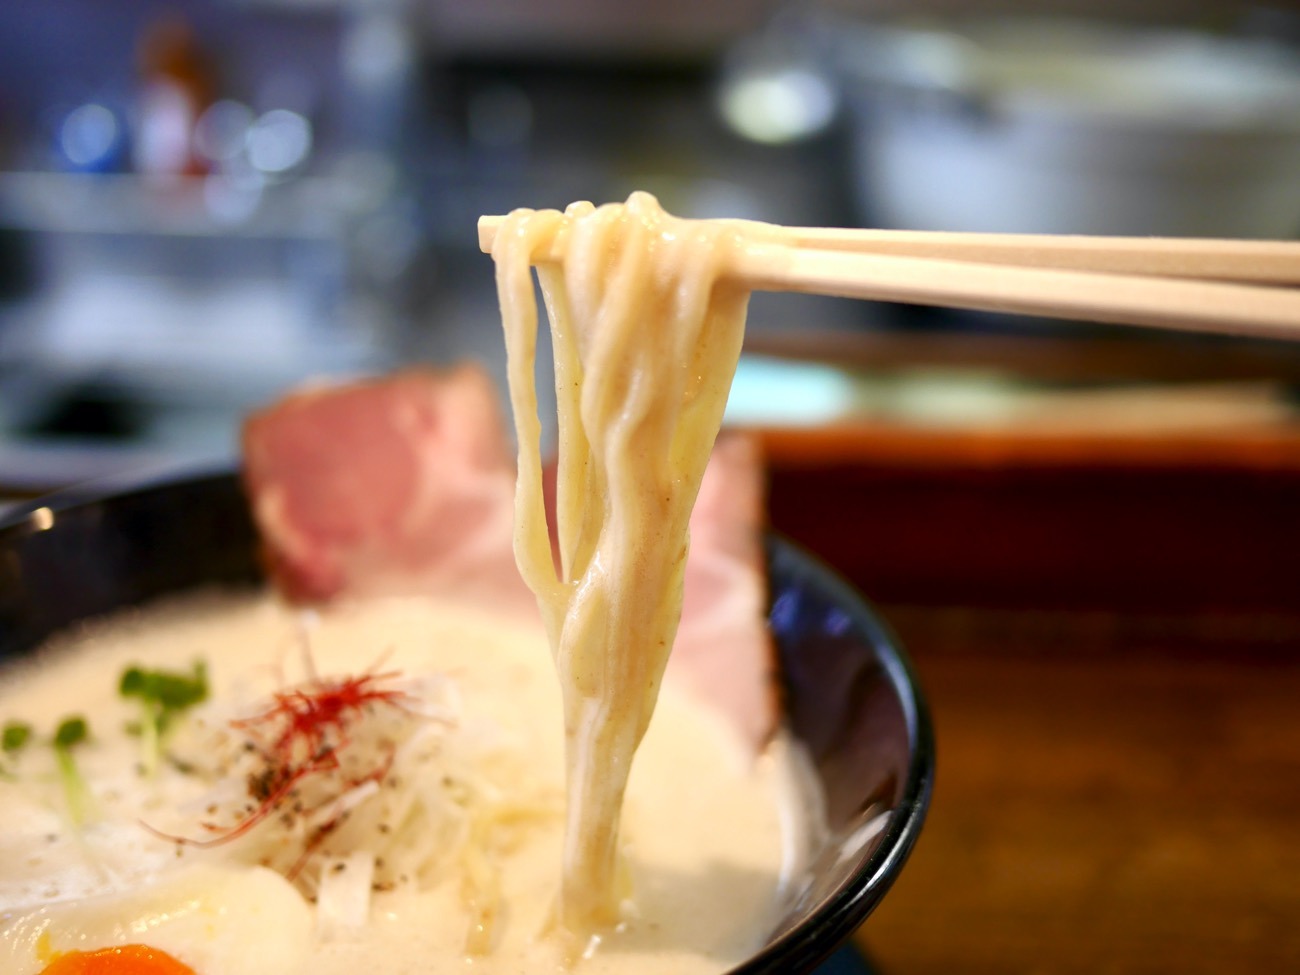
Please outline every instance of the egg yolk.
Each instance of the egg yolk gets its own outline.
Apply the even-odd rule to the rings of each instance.
[[[89,952],[77,951],[62,953],[42,971],[41,975],[195,975],[194,971],[167,953],[142,945],[125,946],[105,948]]]

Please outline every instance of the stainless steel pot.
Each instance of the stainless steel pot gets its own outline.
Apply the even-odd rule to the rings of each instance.
[[[856,26],[825,32],[847,97],[855,157],[855,178],[866,222],[883,226],[942,230],[1286,238],[1300,233],[1300,55],[1281,46],[1186,32],[1143,30],[1070,21],[986,21],[961,32]]]

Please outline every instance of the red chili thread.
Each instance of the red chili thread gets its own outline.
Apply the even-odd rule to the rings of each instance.
[[[273,706],[260,715],[231,722],[232,727],[254,729],[259,726],[280,721],[288,722],[271,746],[279,758],[284,759],[298,743],[311,755],[320,752],[325,745],[325,734],[331,728],[342,734],[349,718],[370,704],[381,703],[401,707],[409,697],[402,691],[374,687],[377,682],[401,676],[398,671],[380,674],[366,673],[361,676],[325,681],[317,680],[301,687],[275,693]]]

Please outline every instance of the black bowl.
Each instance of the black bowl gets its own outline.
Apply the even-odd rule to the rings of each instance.
[[[932,787],[934,754],[931,723],[912,669],[886,627],[856,594],[826,569],[785,541],[769,539],[770,618],[782,665],[789,727],[808,749],[825,794],[830,839],[794,892],[784,919],[759,954],[733,971],[747,975],[810,972],[840,946],[882,898],[898,874],[921,829]],[[236,476],[225,473],[175,479],[131,489],[58,497],[26,507],[0,523],[0,662],[25,654],[61,629],[86,619],[199,585],[259,583],[263,578],[255,555],[256,535]]]

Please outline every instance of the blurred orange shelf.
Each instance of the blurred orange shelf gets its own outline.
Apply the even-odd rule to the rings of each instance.
[[[937,733],[937,784],[928,823],[896,886],[857,937],[883,972],[925,974],[1033,972],[1043,975],[1300,970],[1300,844],[1294,842],[1300,802],[1300,428],[1287,424],[1229,431],[1157,435],[923,430],[876,422],[810,431],[768,431],[772,525],[827,559],[876,603],[913,658],[931,705]]]

